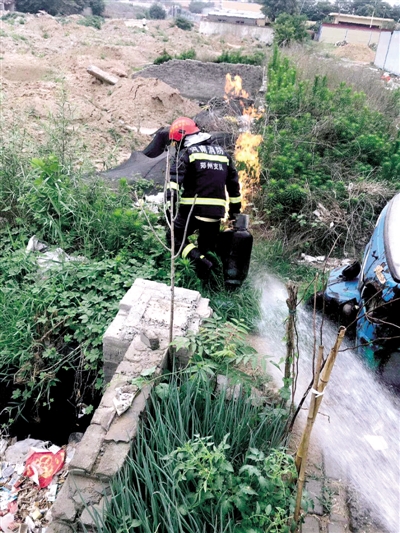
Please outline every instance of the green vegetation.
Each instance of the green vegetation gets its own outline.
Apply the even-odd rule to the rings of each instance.
[[[191,59],[196,59],[196,52],[194,49],[190,49],[186,51],[185,51],[180,54],[173,56],[170,54],[164,49],[163,53],[154,60],[153,63],[154,64],[158,65],[171,60],[174,59],[184,60]]]
[[[253,405],[250,391],[246,389],[234,400],[228,400],[228,388],[215,393],[215,385],[210,375],[194,372],[190,366],[187,372],[155,387],[151,399],[151,406],[134,442],[130,458],[120,475],[112,481],[111,496],[107,502],[104,514],[96,516],[97,530],[107,533],[134,528],[140,533],[179,531],[195,532],[204,530],[233,532],[264,531],[289,532],[295,496],[294,485],[297,475],[293,460],[282,448],[285,438],[286,411],[274,406]]]
[[[160,20],[166,18],[166,12],[164,8],[163,8],[161,4],[153,3],[150,7],[148,11],[149,17],[151,19],[156,19]]]
[[[249,64],[252,65],[260,65],[264,62],[265,58],[265,54],[261,51],[257,51],[252,54],[245,54],[240,51],[223,51],[214,62],[219,63]]]
[[[191,0],[189,4],[189,11],[193,13],[201,14],[203,9],[211,5],[207,2],[204,2],[196,0]]]
[[[174,25],[183,30],[188,31],[192,30],[194,24],[190,21],[184,17],[180,16],[177,16],[174,21]]]
[[[302,15],[291,15],[284,13],[275,18],[274,27],[274,43],[280,46],[287,46],[296,42],[302,42],[310,38],[306,30],[306,25],[307,18]]]
[[[97,29],[100,30],[102,25],[104,22],[104,18],[103,18],[99,16],[91,15],[93,16],[86,16],[79,20],[78,19],[78,24],[89,27],[92,27]]]
[[[298,6],[297,0],[262,0],[260,3],[263,5],[262,10],[265,15],[272,21],[274,21],[278,15],[285,13],[286,14],[293,15],[297,12]]]
[[[269,114],[267,123],[260,122],[260,130],[263,135],[260,153],[262,163],[261,192],[257,201],[258,210],[275,228],[279,227],[294,249],[309,250],[319,254],[328,252],[334,244],[339,249],[358,250],[369,237],[377,215],[394,189],[398,189],[400,185],[400,143],[391,118],[368,107],[365,93],[356,91],[344,83],[330,89],[327,76],[316,76],[310,80],[301,80],[294,65],[275,48],[268,72],[268,88],[266,99]],[[399,92],[394,92],[391,97],[398,106]]]

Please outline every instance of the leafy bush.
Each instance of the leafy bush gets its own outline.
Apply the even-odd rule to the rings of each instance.
[[[90,16],[86,16],[78,21],[78,24],[89,27],[92,27],[97,29],[100,30],[103,23],[104,23],[104,19],[99,16],[94,15]]]
[[[207,380],[184,378],[181,382],[176,379],[156,386],[152,394],[152,407],[138,431],[130,458],[122,472],[112,483],[112,493],[105,507],[104,515],[96,514],[97,530],[108,533],[134,526],[139,533],[177,531],[199,532],[204,530],[233,532],[255,530],[288,531],[294,502],[293,490],[296,473],[292,458],[279,448],[284,439],[285,410],[254,406],[245,392],[234,401],[227,401],[226,390],[215,396],[213,383]],[[168,512],[172,508],[176,511]]]
[[[198,14],[201,14],[204,8],[208,7],[211,4],[204,2],[195,0],[191,0],[188,8],[190,12]]]
[[[102,16],[104,12],[105,8],[105,0],[90,0],[89,5],[90,6],[92,10],[92,14],[95,16]]]
[[[276,18],[273,26],[274,28],[274,43],[280,46],[285,45],[287,46],[295,42],[302,42],[310,38],[306,30],[306,25],[307,17],[303,15],[290,15],[286,13],[282,13]]]
[[[186,60],[188,59],[192,60],[196,59],[196,52],[194,48],[187,50],[176,56],[176,59],[182,60]]]
[[[190,49],[179,54],[174,56],[171,55],[164,49],[163,53],[154,60],[153,63],[154,64],[158,65],[171,60],[174,59],[184,60],[189,59],[195,59],[196,57],[196,52],[194,49]]]
[[[150,6],[150,7],[148,11],[150,20],[151,19],[156,19],[161,20],[166,18],[166,13],[165,9],[159,4],[155,3]]]
[[[176,19],[175,17],[174,25],[183,30],[188,31],[192,30],[193,26],[193,23],[187,19],[183,17],[177,17]]]
[[[315,76],[314,80],[300,81],[295,67],[275,49],[269,70],[266,99],[269,115],[268,122],[263,128],[263,141],[260,147],[262,166],[262,193],[259,198],[260,206],[273,225],[281,224],[288,238],[296,239],[298,245],[316,252],[329,251],[334,242],[342,246],[351,246],[351,253],[361,245],[365,244],[377,215],[394,188],[400,187],[400,143],[389,119],[367,106],[365,94],[354,90],[343,83],[333,89],[329,89],[327,77]]]
[[[255,65],[261,65],[265,59],[265,55],[262,51],[258,51],[253,54],[244,54],[240,51],[224,51],[212,62],[221,63],[246,64]]]
[[[172,56],[164,49],[163,53],[159,56],[153,61],[153,64],[158,65],[171,60],[173,59],[173,56]]]

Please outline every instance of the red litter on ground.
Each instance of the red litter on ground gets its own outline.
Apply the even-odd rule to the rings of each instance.
[[[27,459],[25,465],[25,470],[23,475],[30,478],[38,484],[40,488],[45,488],[50,484],[55,474],[60,471],[65,461],[66,453],[64,449],[60,449],[55,453],[47,450],[41,451],[34,451]]]

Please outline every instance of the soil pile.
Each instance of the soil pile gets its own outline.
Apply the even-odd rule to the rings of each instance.
[[[368,45],[360,43],[349,43],[345,45],[338,47],[334,50],[333,54],[337,57],[360,63],[373,63],[375,58],[375,52]]]

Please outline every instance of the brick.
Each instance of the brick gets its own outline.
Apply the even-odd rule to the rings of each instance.
[[[103,497],[99,504],[88,507],[84,509],[80,518],[80,522],[86,527],[95,526],[96,522],[95,517],[99,515],[101,516],[104,508],[105,501]]]
[[[75,520],[77,513],[77,509],[74,502],[70,496],[70,485],[69,483],[70,479],[68,478],[57,497],[57,498],[52,507],[51,510],[52,519],[57,521],[61,520],[67,522],[72,522]]]
[[[99,425],[95,424],[91,424],[86,431],[81,441],[78,445],[74,456],[69,466],[70,470],[75,468],[90,472],[96,460],[106,433],[104,429]]]
[[[320,529],[320,526],[319,521],[316,517],[310,516],[306,516],[305,521],[302,525],[301,529],[302,533],[319,533]]]
[[[108,479],[117,474],[120,469],[121,469],[130,450],[130,443],[120,442],[108,442],[105,446],[105,451],[99,463],[95,469],[95,475],[103,479]]]
[[[90,477],[85,477],[73,475],[68,478],[69,482],[69,494],[75,503],[77,509],[80,510],[86,505],[93,505],[99,503],[105,491],[106,487],[101,480]]]
[[[57,521],[52,521],[46,528],[46,533],[73,533],[76,529],[72,527],[65,523]]]
[[[124,442],[130,442],[136,435],[140,416],[146,407],[147,394],[142,390],[134,400],[130,408],[113,422],[109,430],[105,436],[105,441]]]
[[[306,489],[309,495],[314,503],[314,507],[313,512],[318,515],[323,515],[324,513],[323,508],[321,503],[323,500],[322,481],[318,480],[310,479],[306,481]]]
[[[347,524],[344,522],[329,522],[327,529],[327,533],[348,533],[349,529],[348,531]]]
[[[116,415],[115,407],[107,407],[99,406],[96,410],[91,421],[92,424],[97,424],[101,426],[105,431],[108,431],[110,426]]]

